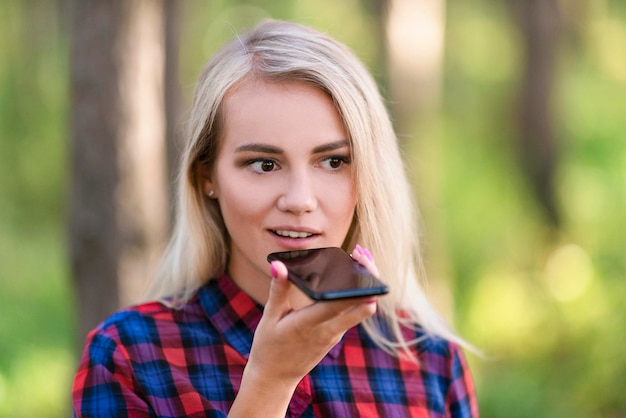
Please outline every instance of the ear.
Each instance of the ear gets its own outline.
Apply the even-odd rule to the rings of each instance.
[[[209,168],[202,164],[198,164],[197,169],[197,177],[200,184],[205,195],[210,198],[217,198],[216,187],[212,179],[212,173]]]

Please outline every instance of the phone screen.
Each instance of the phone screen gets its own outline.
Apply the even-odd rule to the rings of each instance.
[[[343,250],[337,247],[328,247],[304,250],[270,253],[266,259],[270,262],[278,259],[285,264],[288,270],[288,278],[305,293],[314,300],[327,300],[388,294],[388,287],[365,268],[355,261]]]

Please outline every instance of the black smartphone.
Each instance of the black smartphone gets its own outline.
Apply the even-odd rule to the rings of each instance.
[[[282,261],[287,267],[289,280],[311,298],[315,300],[331,300],[388,294],[388,286],[373,275],[363,266],[354,260],[343,249],[336,247],[325,247],[312,249],[271,253],[266,257],[269,262],[276,260]]]

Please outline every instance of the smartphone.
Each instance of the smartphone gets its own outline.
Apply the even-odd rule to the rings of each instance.
[[[318,301],[381,295],[388,293],[388,286],[373,275],[363,266],[354,260],[343,249],[336,247],[325,247],[312,249],[271,253],[266,257],[269,262],[276,260],[283,262],[288,270],[288,279],[311,298]]]

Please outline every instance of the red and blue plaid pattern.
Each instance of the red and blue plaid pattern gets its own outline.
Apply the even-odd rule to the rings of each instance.
[[[253,333],[262,315],[262,308],[237,287],[226,275],[210,282],[198,291],[197,296],[180,310],[171,309],[159,303],[147,303],[116,313],[91,332],[74,382],[73,393],[74,416],[82,417],[225,417],[237,393],[252,342]],[[374,344],[361,327],[355,327],[347,332],[341,342],[301,381],[294,394],[287,413],[287,417],[478,417],[474,385],[463,354],[459,347],[446,341],[432,338],[426,339],[415,347],[419,364],[389,355]]]

